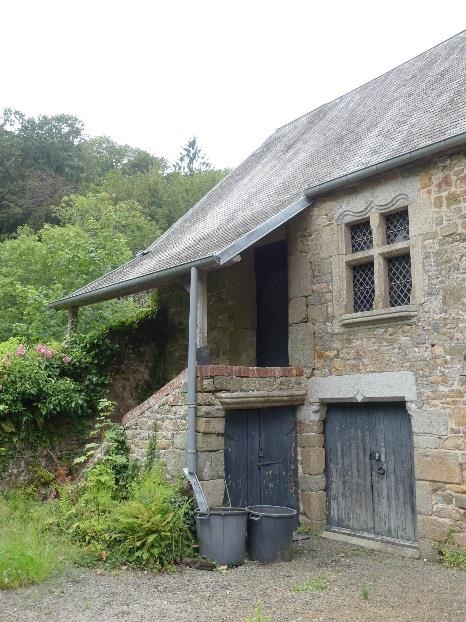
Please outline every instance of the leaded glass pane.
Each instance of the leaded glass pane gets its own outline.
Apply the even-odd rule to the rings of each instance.
[[[369,222],[363,222],[351,226],[351,243],[352,253],[355,253],[370,249],[373,247],[373,241],[372,230]]]
[[[358,312],[372,310],[373,308],[375,294],[374,273],[374,263],[366,263],[354,266],[353,267],[353,292],[354,312]]]
[[[386,225],[386,238],[387,244],[392,244],[403,241],[409,240],[409,223],[408,212],[406,209],[405,211],[388,214],[385,219]]]
[[[391,307],[406,305],[410,303],[412,287],[411,268],[410,255],[403,255],[394,257],[388,260],[389,299]]]

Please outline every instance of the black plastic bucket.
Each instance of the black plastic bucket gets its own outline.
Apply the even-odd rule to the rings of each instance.
[[[218,564],[232,566],[244,564],[246,553],[246,542],[248,511],[243,508],[215,507],[210,509],[208,513],[196,513],[196,523],[200,555],[205,557]]]
[[[290,561],[292,541],[297,511],[291,508],[266,505],[247,506],[249,512],[248,527],[248,550],[250,559],[266,563],[278,561]]]

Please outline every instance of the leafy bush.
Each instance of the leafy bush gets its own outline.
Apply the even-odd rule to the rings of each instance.
[[[80,353],[78,349],[58,344],[30,346],[20,343],[13,352],[7,352],[0,361],[0,446],[11,447],[26,443],[33,447],[40,445],[51,445],[65,422],[80,421],[96,413],[97,400],[103,396],[107,380],[104,374],[99,374],[95,368],[85,366],[87,361],[79,360]]]
[[[131,484],[127,500],[119,498],[114,475],[108,463],[100,462],[89,470],[83,483],[77,488],[68,488],[61,496],[59,526],[75,543],[85,546],[99,558],[113,565],[122,564],[153,569],[162,569],[179,562],[186,556],[192,555],[193,533],[193,509],[191,499],[180,495],[180,484],[168,482],[160,464],[141,474]]]
[[[53,448],[59,436],[73,428],[75,432],[84,433],[89,423],[99,412],[99,404],[105,397],[110,378],[110,370],[132,356],[137,356],[140,351],[150,345],[153,350],[153,360],[150,372],[150,385],[142,388],[140,398],[144,399],[151,392],[163,384],[165,379],[163,365],[166,336],[166,325],[164,312],[152,309],[139,312],[138,318],[115,323],[104,331],[100,330],[86,335],[76,335],[62,344],[56,342],[32,344],[16,339],[11,339],[0,344],[0,468],[6,468],[15,450],[28,446],[35,449],[39,446]],[[116,474],[117,484],[122,483]]]
[[[179,494],[179,487],[167,481],[160,466],[145,473],[135,482],[129,499],[118,506],[114,514],[114,523],[111,546],[113,555],[118,559],[135,566],[147,566],[153,568],[163,568],[180,561],[185,557],[192,553],[193,536],[190,528],[192,512],[192,500]]]
[[[71,416],[83,414],[86,406],[86,399],[81,386],[67,371],[67,366],[72,362],[72,358],[62,350],[40,344],[30,348],[20,343],[15,352],[5,355],[0,364],[1,401],[0,412],[5,417],[1,425],[9,430],[18,430],[18,425],[29,425],[33,423],[41,428],[47,419],[64,411]]]

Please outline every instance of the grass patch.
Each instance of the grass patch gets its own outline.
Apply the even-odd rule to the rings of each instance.
[[[78,559],[80,553],[64,539],[52,533],[46,533],[44,528],[51,515],[51,504],[37,502],[30,495],[30,491],[22,490],[13,494],[0,497],[0,589],[16,588],[40,582],[61,570],[70,563],[71,559]]]
[[[266,615],[263,611],[262,605],[261,603],[257,603],[257,604],[253,611],[252,615],[247,618],[246,618],[245,622],[272,622],[272,618]]]
[[[368,600],[369,596],[369,588],[366,583],[362,584],[360,591],[361,596],[363,600]]]
[[[323,591],[328,588],[328,580],[325,574],[321,574],[316,577],[301,584],[296,585],[292,588],[294,592],[310,592]]]
[[[448,532],[444,542],[436,546],[440,559],[441,563],[447,566],[461,569],[461,570],[466,571],[466,547],[458,545],[455,541],[455,536],[456,530],[454,526],[451,526]]]
[[[0,530],[0,589],[15,588],[41,582],[59,570],[65,565],[67,558],[66,547],[56,542],[49,541],[32,526],[23,524],[16,527],[10,525]]]
[[[466,551],[457,546],[452,545],[448,546],[440,547],[439,552],[441,561],[444,565],[461,569],[461,570],[466,571]]]

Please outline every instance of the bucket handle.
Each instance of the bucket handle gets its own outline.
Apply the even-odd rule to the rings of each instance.
[[[260,514],[256,512],[250,512],[249,514],[249,518],[255,521],[257,521],[261,520],[262,517],[261,514]]]

